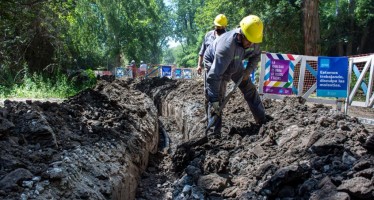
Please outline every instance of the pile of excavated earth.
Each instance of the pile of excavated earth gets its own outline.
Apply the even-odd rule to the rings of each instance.
[[[302,98],[286,98],[282,100],[264,100],[265,112],[274,119],[261,126],[256,125],[243,97],[239,91],[232,97],[223,112],[223,126],[221,138],[207,138],[205,134],[203,82],[198,80],[172,80],[165,78],[155,78],[142,80],[100,80],[94,89],[88,89],[60,103],[34,101],[18,102],[6,100],[0,110],[0,199],[179,199],[274,199],[285,200],[298,199],[325,200],[374,199],[374,154],[369,149],[367,140],[373,133],[355,118],[333,110],[328,106],[317,104],[307,106]]]

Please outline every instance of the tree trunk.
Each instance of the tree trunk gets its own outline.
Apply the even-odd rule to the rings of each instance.
[[[303,18],[304,37],[305,55],[307,55],[316,56],[320,54],[320,36],[319,15],[318,11],[319,5],[319,0],[304,0],[303,3],[303,8],[304,20]]]
[[[338,56],[343,56],[344,54],[344,44],[342,40],[340,38],[337,45],[337,48]]]
[[[349,19],[350,23],[349,28],[349,36],[347,48],[346,53],[347,56],[352,55],[353,51],[353,47],[354,33],[354,14],[355,4],[355,0],[349,0]]]
[[[115,55],[115,62],[114,60],[115,67],[119,67],[122,66],[121,63],[121,53],[119,53]]]
[[[366,44],[369,33],[369,27],[371,26],[367,25],[366,25],[362,33],[361,41],[360,42],[360,46],[358,47],[357,54],[362,54],[363,51],[364,53],[365,44]]]

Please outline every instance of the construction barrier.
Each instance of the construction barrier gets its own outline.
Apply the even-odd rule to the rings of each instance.
[[[374,54],[362,56],[350,57],[338,57],[312,56],[272,53],[264,52],[261,56],[261,66],[258,79],[259,81],[259,93],[263,98],[282,99],[286,96],[290,95],[303,97],[309,102],[328,104],[335,104],[339,110],[345,102],[345,112],[350,105],[368,107],[374,107],[373,81],[374,71]],[[166,77],[174,79],[200,79],[203,77],[197,74],[196,68],[177,68],[167,65],[156,65],[147,67],[146,71],[138,73],[138,77],[143,77],[147,78],[158,77]],[[137,78],[133,68],[127,68],[119,67],[115,69],[115,78]],[[255,71],[251,75],[251,80],[255,83]],[[247,62],[243,60],[243,66],[246,68]]]
[[[341,57],[309,56],[288,54],[266,53],[261,54],[261,68],[259,80],[259,93],[263,98],[282,99],[287,95],[300,96],[310,102],[329,104],[335,104],[340,111],[344,102],[346,113],[349,105],[355,105],[369,107],[373,107],[374,103],[373,86],[374,64],[374,55],[370,55],[361,57]],[[366,97],[365,102],[361,102],[353,101],[359,88],[361,88]],[[354,72],[355,77],[352,80],[352,72]],[[353,86],[352,92],[349,90]],[[370,74],[367,73],[370,68]]]
[[[348,74],[349,80],[352,84],[348,89],[350,90],[352,88],[347,99],[347,104],[356,106],[369,107],[373,107],[374,105],[373,85],[374,67],[374,54],[363,56],[357,57],[353,57],[349,59],[349,70]]]
[[[182,77],[182,69],[178,68],[176,68],[175,70],[174,68],[173,74],[173,78],[177,79],[181,79]]]
[[[190,68],[176,68],[172,66],[164,65],[160,65],[162,66],[155,66],[148,68],[146,72],[145,73],[144,77],[148,78],[157,77],[165,77],[175,79],[194,79],[201,78],[201,76],[197,74],[197,73],[196,69]]]
[[[277,54],[273,54],[267,53],[266,56],[268,60],[265,64],[265,76],[263,80],[263,85],[262,89],[263,89],[265,93],[279,94],[283,94],[288,95],[292,94],[292,89],[294,89],[293,85],[293,81],[294,65],[292,61],[295,61],[295,57],[289,54]]]
[[[117,79],[128,78],[134,78],[133,74],[133,70],[128,68],[121,67],[117,67],[116,69],[115,67],[115,76]]]
[[[161,73],[161,77],[173,78],[172,77],[172,67],[170,66],[162,66],[160,67]]]
[[[186,79],[192,79],[192,70],[190,69],[183,69],[183,78]]]
[[[160,72],[159,67],[160,66],[152,66],[147,69],[145,77],[148,78],[156,77],[160,77],[159,70]]]
[[[111,71],[105,71],[95,70],[94,73],[96,77],[107,76],[112,76],[113,75]]]

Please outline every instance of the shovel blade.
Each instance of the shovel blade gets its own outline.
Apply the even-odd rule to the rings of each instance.
[[[212,126],[216,123],[218,117],[216,116],[218,115],[214,115],[214,116],[208,119],[208,124],[206,130],[206,135],[207,133]]]

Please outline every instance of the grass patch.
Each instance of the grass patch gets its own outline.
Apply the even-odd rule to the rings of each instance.
[[[87,70],[79,74],[78,73],[79,78],[73,77],[69,77],[64,74],[59,74],[52,77],[46,77],[35,73],[31,76],[27,76],[25,75],[21,83],[14,83],[9,87],[3,86],[5,85],[0,85],[0,98],[62,98],[66,98],[74,95],[87,88],[92,87],[96,84],[96,79],[93,73],[92,77],[92,70]]]

